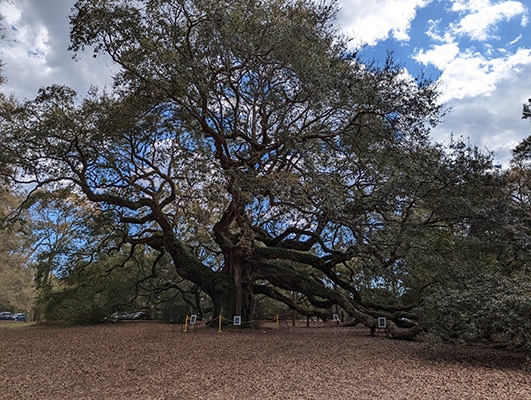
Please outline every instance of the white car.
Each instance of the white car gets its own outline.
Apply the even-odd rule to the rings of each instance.
[[[0,320],[13,320],[15,319],[12,313],[10,312],[0,312]]]

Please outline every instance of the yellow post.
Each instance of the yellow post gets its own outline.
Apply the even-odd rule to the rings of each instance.
[[[276,314],[276,328],[278,331],[279,327],[279,316],[280,315]]]
[[[218,333],[222,332],[222,317],[223,316],[219,315]]]
[[[184,328],[184,332],[187,332],[188,328],[187,330],[188,325],[189,317],[190,316],[186,315]]]

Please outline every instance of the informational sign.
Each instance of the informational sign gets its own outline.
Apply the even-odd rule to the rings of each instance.
[[[385,317],[378,317],[378,328],[381,329],[385,329],[387,328],[386,319]]]
[[[192,325],[196,324],[197,319],[197,315],[191,315],[190,320],[190,324]]]
[[[241,324],[241,316],[234,316],[233,319],[233,325],[236,326],[240,326]]]

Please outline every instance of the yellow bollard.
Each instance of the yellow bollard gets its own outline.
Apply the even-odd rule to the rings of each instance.
[[[187,332],[189,317],[190,316],[186,315],[184,328],[184,332]]]
[[[221,333],[222,331],[222,317],[223,316],[219,315],[218,333]]]
[[[279,316],[280,315],[276,314],[276,328],[278,331],[279,327]]]

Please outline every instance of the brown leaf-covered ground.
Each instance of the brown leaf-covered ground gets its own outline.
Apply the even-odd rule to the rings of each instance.
[[[0,325],[0,399],[37,399],[42,400],[65,399],[345,399],[531,399],[531,375],[526,355],[505,351],[430,345],[423,343],[390,340],[384,336],[370,337],[366,328],[345,328],[323,324],[310,327],[267,326],[261,329],[240,331],[225,329],[219,334],[215,329],[197,328],[186,333],[177,325],[165,325],[153,322],[131,322],[116,324],[67,328],[43,326],[11,327]]]

